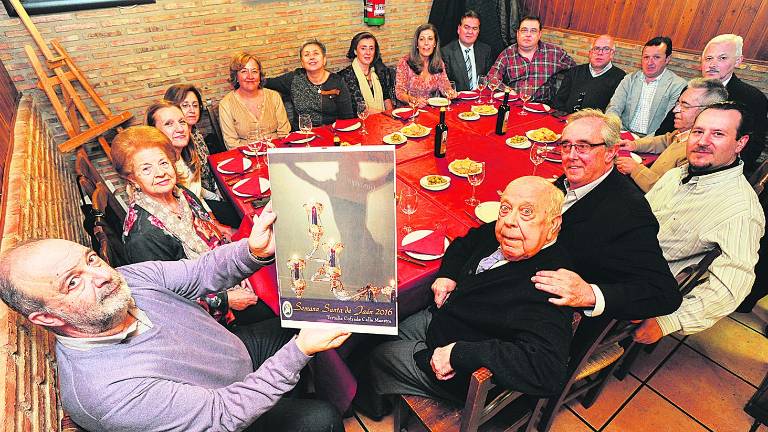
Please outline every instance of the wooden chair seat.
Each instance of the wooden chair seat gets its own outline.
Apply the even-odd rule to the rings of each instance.
[[[598,372],[613,364],[615,362],[624,354],[624,349],[618,343],[614,343],[599,352],[594,353],[588,360],[586,364],[580,369],[576,375],[576,380],[581,380]]]

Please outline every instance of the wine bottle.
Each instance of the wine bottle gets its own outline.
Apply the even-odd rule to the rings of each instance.
[[[435,136],[434,153],[435,157],[441,158],[445,157],[447,149],[448,127],[445,122],[446,108],[441,106],[440,111],[440,119],[439,123],[435,126]]]
[[[508,104],[508,100],[510,93],[510,89],[506,87],[503,102],[499,107],[498,110],[496,126],[495,133],[498,135],[503,135],[507,132],[509,116],[510,108]]]

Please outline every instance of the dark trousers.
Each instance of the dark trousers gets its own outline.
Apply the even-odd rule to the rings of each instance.
[[[284,397],[271,409],[260,417],[246,431],[251,432],[261,431],[332,432],[343,432],[344,428],[341,417],[334,407],[328,402],[308,399],[288,398]],[[254,370],[255,370],[294,337],[295,331],[281,328],[279,319],[275,318],[250,325],[236,327],[232,331],[245,345],[251,358]]]

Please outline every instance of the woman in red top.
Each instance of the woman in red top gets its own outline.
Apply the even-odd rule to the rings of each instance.
[[[416,29],[410,53],[400,60],[397,67],[395,92],[397,99],[405,103],[417,105],[421,108],[427,104],[427,99],[435,94],[439,93],[453,99],[455,95],[451,88],[440,52],[438,32],[433,24],[423,24]]]

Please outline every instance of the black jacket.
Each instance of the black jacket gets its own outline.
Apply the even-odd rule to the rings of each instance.
[[[446,45],[442,50],[442,56],[446,66],[446,71],[450,81],[455,81],[457,91],[470,90],[463,50],[459,44],[458,39]],[[491,56],[490,47],[482,42],[477,41],[473,47],[476,76],[486,75],[492,65],[494,60]]]

